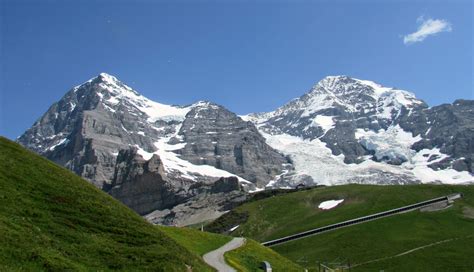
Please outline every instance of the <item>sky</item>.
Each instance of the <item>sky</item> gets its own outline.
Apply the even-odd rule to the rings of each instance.
[[[159,1],[143,0],[136,1],[0,0],[0,135],[13,139],[22,134],[55,102],[73,87],[103,72],[113,75],[145,96],[160,103],[184,105],[200,100],[214,101],[239,114],[270,111],[305,93],[322,78],[329,75],[344,75],[374,81],[386,86],[409,90],[432,106],[452,102],[457,98],[474,99],[473,72],[473,2],[469,0],[402,0],[372,1],[344,0],[320,1],[289,0]]]

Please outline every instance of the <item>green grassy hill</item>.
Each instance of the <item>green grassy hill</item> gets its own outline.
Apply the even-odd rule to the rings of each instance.
[[[259,271],[258,269],[262,261],[269,261],[275,271],[303,271],[303,268],[275,252],[269,248],[267,248],[252,240],[247,240],[245,245],[235,250],[226,253],[225,256],[226,261],[238,270],[242,272]],[[208,252],[218,248],[230,241],[233,237],[206,232],[202,232],[196,229],[159,226],[157,227],[184,246],[189,250],[201,256]]]
[[[213,271],[201,259],[198,255],[191,252],[170,238],[156,227],[146,222],[138,215],[111,197],[67,170],[35,154],[4,138],[0,138],[0,271],[106,271],[113,270],[136,271],[186,271],[191,268],[195,271]]]
[[[204,232],[194,229],[182,227],[156,226],[158,228],[190,251],[200,256],[204,255],[206,253],[216,249],[231,241],[233,237],[229,236],[206,232]]]
[[[382,211],[457,192],[463,192],[464,198],[455,202],[454,207],[434,212],[425,212],[415,211],[377,220],[306,238],[273,247],[275,251],[304,266],[314,269],[318,262],[340,262],[353,265],[355,271],[473,271],[474,265],[474,186],[421,185],[395,186],[344,185],[340,186],[326,187],[279,195],[247,203],[228,213],[228,217],[239,218],[247,218],[233,234],[247,236],[259,241],[266,241],[314,228]],[[343,203],[331,210],[319,210],[318,205],[323,201],[333,199],[345,199]],[[214,226],[226,221],[226,228],[233,226],[232,219],[224,216]]]

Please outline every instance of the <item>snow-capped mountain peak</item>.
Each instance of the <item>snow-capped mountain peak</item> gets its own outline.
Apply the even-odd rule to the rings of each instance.
[[[119,80],[114,76],[104,72],[100,72],[102,73],[99,73],[98,77],[105,81],[112,82],[119,82]]]
[[[357,104],[372,100],[385,106],[391,102],[393,102],[400,106],[409,107],[414,104],[423,104],[423,101],[417,99],[413,93],[406,91],[384,86],[372,81],[353,78],[346,76],[328,76],[317,83],[308,94],[316,95],[326,92],[330,95],[335,95],[336,101],[344,105],[349,109],[358,110]],[[384,103],[384,100],[389,100],[389,103]]]
[[[308,180],[307,175],[318,179],[318,183],[332,184],[353,179],[349,182],[369,182],[373,179],[386,180],[378,183],[395,183],[419,180],[430,182],[437,180],[444,182],[465,182],[473,179],[468,172],[459,173],[447,171],[445,176],[437,178],[438,173],[432,170],[438,162],[434,156],[431,160],[433,165],[412,166],[419,156],[413,145],[420,149],[426,148],[425,153],[436,154],[430,151],[436,144],[421,137],[433,131],[429,127],[434,123],[426,117],[428,106],[411,92],[381,85],[372,81],[342,76],[328,76],[320,81],[306,94],[289,102],[273,112],[247,115],[243,117],[255,123],[261,132],[265,135],[271,146],[292,157],[296,168],[303,176],[302,180]],[[443,168],[455,167],[459,169],[469,169],[470,163],[458,162],[443,155]],[[325,174],[321,172],[334,168],[331,172],[336,173],[336,169],[343,169],[341,173],[333,177],[327,176],[321,179]],[[372,173],[365,178],[356,171],[350,170],[351,167]],[[391,165],[399,165],[412,170],[406,171]],[[342,167],[342,165],[368,165],[370,161],[369,167],[355,166]],[[409,177],[411,171],[415,171],[415,177]],[[389,172],[398,172],[390,178]],[[351,172],[347,177],[345,172]],[[335,163],[328,163],[331,159]],[[458,168],[457,164],[464,165]]]
[[[41,154],[54,158],[59,157],[65,161],[63,150],[77,146],[75,142],[90,138],[95,144],[94,153],[108,160],[117,156],[118,152],[131,146],[137,148],[138,153],[148,160],[154,154],[159,154],[165,165],[173,165],[167,168],[176,177],[188,178],[192,176],[196,180],[206,180],[206,177],[218,178],[217,173],[230,176],[233,174],[224,170],[232,169],[235,176],[241,175],[249,177],[260,185],[264,183],[263,174],[257,174],[260,169],[248,174],[254,166],[234,165],[240,163],[240,159],[233,159],[234,149],[229,147],[235,144],[242,145],[241,137],[251,139],[264,147],[265,143],[255,128],[221,106],[209,101],[199,101],[190,105],[182,106],[169,105],[156,102],[142,95],[110,74],[100,73],[99,75],[75,87],[49,109],[19,140],[25,145]],[[268,148],[261,148],[266,157],[274,157],[275,161],[284,161],[284,157]],[[105,176],[110,177],[114,172],[109,172],[91,175],[96,183],[103,185]],[[174,153],[188,145],[188,151],[180,156],[196,159],[190,164]],[[262,170],[267,175],[276,171],[281,167],[281,162],[274,167],[272,162]],[[67,154],[69,164],[79,164],[83,163],[74,160],[74,156],[83,156],[79,154]],[[191,169],[209,169],[216,168],[222,171],[197,171],[195,175],[190,174]],[[190,167],[193,162],[198,165],[208,163],[207,167]],[[237,145],[235,153],[239,156],[240,149]],[[193,153],[201,152],[201,149],[207,149],[197,156]],[[184,171],[183,165],[187,165],[188,171]],[[191,143],[185,141],[192,138]],[[271,165],[272,169],[265,169]],[[237,177],[242,181],[246,179]]]
[[[168,105],[156,102],[140,94],[108,73],[102,73],[65,93],[64,97],[52,105],[40,119],[18,139],[21,144],[70,169],[116,197],[142,214],[155,210],[168,210],[167,216],[182,211],[184,205],[170,213],[171,208],[193,200],[207,203],[208,193],[224,194],[214,197],[215,207],[227,207],[220,197],[228,198],[228,192],[244,187],[251,191],[271,187],[293,187],[299,185],[355,183],[400,184],[424,182],[463,183],[473,182],[474,151],[469,143],[474,142],[474,101],[459,100],[454,103],[430,108],[410,92],[384,86],[371,81],[342,76],[330,76],[321,80],[306,93],[271,112],[238,116],[221,106],[208,101],[201,101],[185,106]],[[192,205],[185,209],[195,212]],[[224,177],[235,176],[229,180]]]

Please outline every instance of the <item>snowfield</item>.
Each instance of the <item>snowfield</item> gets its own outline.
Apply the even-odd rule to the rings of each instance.
[[[359,164],[348,164],[344,163],[344,155],[335,156],[323,141],[316,139],[311,141],[286,134],[273,135],[260,131],[267,141],[270,146],[290,157],[293,161],[295,169],[294,184],[298,184],[305,176],[310,176],[317,185],[334,185],[350,183],[380,184],[380,175],[388,174],[405,176],[423,183],[435,183],[439,182],[449,184],[460,184],[474,182],[474,177],[467,171],[460,172],[453,169],[440,170],[436,171],[428,167],[428,163],[429,155],[438,155],[439,159],[429,162],[432,163],[441,160],[446,156],[438,151],[440,149],[427,150],[423,150],[418,153],[408,147],[410,143],[417,139],[403,131],[393,128],[393,130],[388,132],[384,131],[379,132],[380,139],[368,132],[375,143],[379,143],[383,146],[377,146],[379,154],[395,156],[405,156],[408,160],[400,166],[388,164],[383,162],[378,162],[368,159]],[[392,146],[386,142],[393,134],[402,139],[401,144]],[[271,185],[277,185],[277,181],[273,181]]]

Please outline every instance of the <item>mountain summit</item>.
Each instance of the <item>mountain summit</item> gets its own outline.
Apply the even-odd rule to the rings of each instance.
[[[463,100],[430,108],[411,92],[383,86],[374,82],[343,76],[330,76],[321,80],[306,93],[271,112],[239,116],[214,103],[201,101],[185,106],[166,105],[150,100],[109,74],[103,73],[70,90],[19,138],[17,142],[73,171],[109,193],[154,222],[170,224],[191,224],[218,216],[246,197],[247,193],[268,188],[290,188],[302,185],[358,183],[385,184],[430,183],[468,183],[473,181],[474,138],[474,101]]]
[[[253,124],[245,121],[220,105],[202,101],[186,106],[172,106],[155,102],[143,96],[111,75],[102,73],[72,89],[59,101],[53,104],[43,116],[18,139],[19,143],[80,175],[117,198],[142,215],[157,211],[161,214],[173,214],[167,220],[172,223],[175,214],[186,214],[191,203],[202,199],[207,203],[199,205],[208,207],[206,214],[212,218],[221,214],[224,207],[231,207],[233,199],[245,197],[245,192],[262,188],[277,175],[281,173],[287,159],[268,145]],[[189,203],[178,211],[170,211],[181,203]],[[211,195],[204,199],[200,195]]]
[[[297,171],[291,172],[291,180],[282,176],[280,183],[272,183],[273,186],[293,186],[302,182],[312,184],[370,183],[379,184],[400,184],[424,182],[463,183],[473,181],[473,168],[472,164],[474,148],[470,143],[474,136],[474,127],[469,120],[474,120],[473,108],[474,102],[465,100],[430,108],[423,101],[416,98],[414,94],[407,91],[386,87],[371,81],[357,79],[345,76],[330,76],[323,79],[304,95],[271,112],[247,115],[243,117],[255,123],[270,145],[291,158]]]

